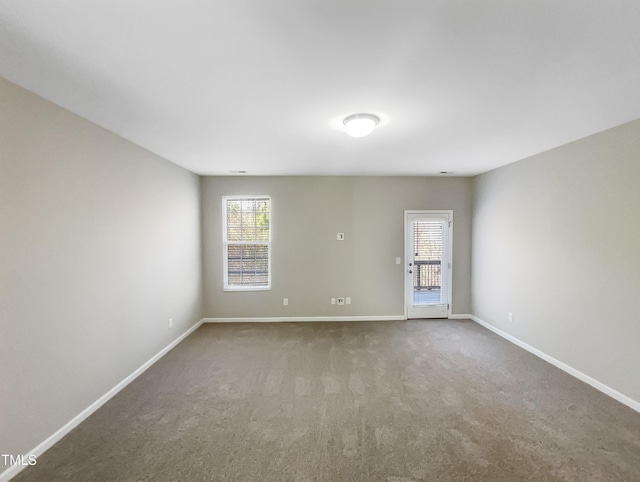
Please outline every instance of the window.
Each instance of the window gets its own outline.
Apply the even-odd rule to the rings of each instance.
[[[224,270],[224,290],[235,291],[267,290],[271,288],[271,239],[270,228],[271,214],[270,210],[271,200],[269,196],[224,196],[223,201],[223,248]]]

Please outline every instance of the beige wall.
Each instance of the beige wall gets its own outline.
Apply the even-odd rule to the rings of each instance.
[[[404,257],[403,242],[404,209],[454,209],[453,313],[469,313],[471,180],[467,178],[382,177],[205,177],[201,179],[202,192],[205,317],[367,316],[404,315],[403,282],[404,265],[395,265],[395,257]],[[223,195],[246,195],[265,194],[272,196],[272,290],[259,292],[223,292],[221,201]],[[353,305],[338,306],[330,304],[330,297],[351,296]],[[337,232],[345,232],[345,241],[336,241]],[[289,297],[289,306],[283,306],[282,300]]]
[[[195,175],[124,140],[0,78],[0,454],[26,454],[201,319],[201,275],[199,181]],[[173,330],[167,329],[170,316],[176,321]]]
[[[640,402],[640,318],[638,307],[640,286],[640,121],[635,121],[479,176],[474,179],[472,312],[478,317],[631,398]],[[513,312],[513,322],[506,321],[508,311]]]

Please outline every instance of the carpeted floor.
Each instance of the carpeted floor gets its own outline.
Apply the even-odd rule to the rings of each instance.
[[[379,322],[247,324],[205,324],[162,359],[13,480],[20,481],[301,481],[640,481],[640,415],[470,321]]]

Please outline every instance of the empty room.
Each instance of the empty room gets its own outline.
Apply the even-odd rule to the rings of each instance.
[[[59,1],[7,0],[0,3],[0,482],[63,481],[640,481],[640,312],[640,3],[634,1],[308,0]]]

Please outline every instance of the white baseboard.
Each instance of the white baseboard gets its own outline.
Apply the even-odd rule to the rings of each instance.
[[[470,320],[472,319],[472,315],[468,314],[451,314],[449,317],[449,319],[465,319]]]
[[[27,453],[30,455],[40,456],[92,414],[143,373],[163,356],[194,331],[203,324],[204,319],[198,322],[150,359],[119,383],[50,436],[30,451]],[[0,482],[7,482],[28,466],[18,465],[13,465],[0,474]]]
[[[294,317],[236,317],[204,318],[203,323],[238,323],[271,322],[323,322],[366,321],[404,321],[408,319],[403,315],[370,316],[334,316]],[[472,315],[468,314],[451,314],[448,319],[472,319]]]
[[[386,315],[384,316],[324,316],[302,317],[254,317],[222,318],[204,318],[203,323],[231,323],[254,322],[333,322],[356,321],[387,321],[406,320],[405,315]]]
[[[568,365],[533,347],[513,336],[505,332],[485,321],[470,314],[469,318],[479,324],[509,341],[535,355],[560,369],[595,388],[605,394],[640,413],[640,403],[591,377]]]

